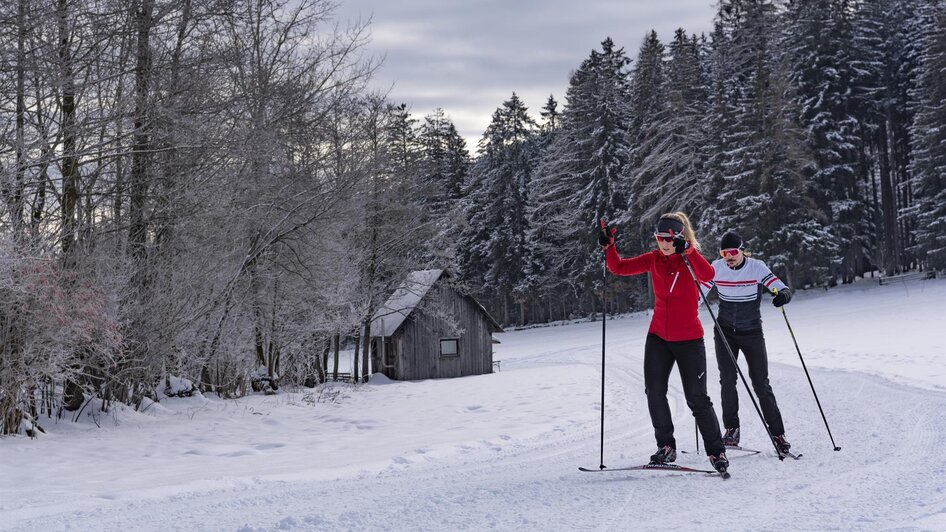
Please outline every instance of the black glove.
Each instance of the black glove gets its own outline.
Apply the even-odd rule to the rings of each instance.
[[[684,254],[689,247],[689,243],[686,239],[684,235],[678,233],[674,238],[673,242],[674,248],[676,254]]]
[[[606,249],[615,243],[614,235],[616,232],[616,228],[609,228],[602,218],[599,223],[598,242],[602,249]]]
[[[772,302],[775,307],[780,307],[790,302],[792,294],[789,288],[784,288],[778,292],[773,299]]]

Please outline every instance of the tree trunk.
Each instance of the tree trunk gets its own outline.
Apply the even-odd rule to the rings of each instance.
[[[326,342],[321,355],[316,356],[317,383],[325,383],[327,380],[327,360],[329,351],[331,347],[331,340]]]
[[[19,0],[17,12],[17,38],[15,124],[16,133],[15,138],[15,180],[12,193],[10,209],[12,230],[16,241],[23,241],[23,197],[25,178],[26,161],[25,146],[25,79],[26,59],[25,44],[27,32],[26,19],[26,6],[27,0]]]
[[[333,381],[337,381],[338,379],[339,358],[340,352],[340,333],[336,333],[334,339],[334,353],[333,376]]]
[[[135,74],[135,95],[134,128],[131,169],[129,177],[130,196],[129,209],[130,225],[128,238],[129,249],[136,264],[136,279],[134,284],[142,287],[147,275],[142,271],[145,267],[145,247],[147,236],[147,224],[144,211],[148,185],[148,166],[150,141],[146,116],[149,100],[151,59],[150,44],[150,32],[152,24],[153,0],[141,0],[136,13],[137,41],[137,48]]]
[[[61,173],[63,178],[62,211],[63,225],[61,243],[64,261],[68,268],[75,264],[74,252],[76,236],[76,209],[78,201],[79,163],[76,151],[77,145],[77,135],[76,114],[77,106],[72,54],[70,47],[70,24],[69,0],[58,0],[57,5],[58,31],[59,45],[58,50],[62,83],[61,95],[62,163]]]
[[[279,380],[280,370],[280,351],[278,345],[278,341],[276,325],[277,319],[278,278],[274,278],[272,290],[273,296],[270,320],[268,348],[268,375],[275,389]]]
[[[367,382],[369,374],[370,335],[370,325],[371,323],[370,318],[365,321],[364,325],[363,344],[361,377],[363,382]]]
[[[873,215],[872,221],[875,235],[879,233],[883,224],[882,211],[878,194],[877,175],[877,164],[871,164],[869,171],[869,178],[871,190],[871,204]],[[873,268],[879,271],[882,267],[884,254],[881,245],[875,246],[873,259]],[[868,154],[864,153],[863,156],[868,161]]]
[[[883,267],[886,275],[894,275],[897,270],[897,254],[898,244],[897,239],[896,204],[891,179],[892,179],[889,155],[889,134],[888,129],[889,117],[888,121],[882,122],[878,132],[878,140],[880,168],[881,196],[881,203],[883,211],[884,247],[884,260]]]
[[[352,383],[358,383],[359,368],[359,364],[360,344],[361,346],[360,338],[356,338],[354,349],[353,365],[350,377]]]
[[[31,234],[34,238],[39,232],[39,226],[42,221],[45,210],[46,191],[48,180],[48,167],[50,163],[50,154],[52,150],[50,146],[46,132],[42,98],[38,94],[35,98],[36,118],[37,126],[40,132],[42,144],[41,145],[41,153],[40,170],[38,174],[37,185],[37,189],[34,196],[31,219]]]
[[[329,355],[332,345],[332,339],[330,336],[326,341],[326,345],[324,350],[323,350],[321,363],[322,373],[323,373],[320,378],[321,382],[326,382],[328,379],[328,365]]]

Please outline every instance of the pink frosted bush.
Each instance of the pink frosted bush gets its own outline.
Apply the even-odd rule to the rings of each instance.
[[[0,244],[0,433],[16,432],[25,412],[34,411],[35,390],[51,385],[55,391],[67,380],[75,380],[90,368],[107,368],[113,366],[122,353],[122,339],[118,324],[111,314],[108,295],[104,290],[73,272],[64,270],[53,258],[29,256],[15,251],[8,241]]]

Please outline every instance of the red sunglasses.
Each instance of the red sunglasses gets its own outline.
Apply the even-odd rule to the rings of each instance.
[[[659,241],[668,242],[673,242],[674,238],[674,235],[667,233],[654,233],[655,238]]]
[[[724,258],[728,256],[733,256],[731,257],[737,256],[741,249],[737,248],[730,248],[726,249],[720,250],[720,256]]]

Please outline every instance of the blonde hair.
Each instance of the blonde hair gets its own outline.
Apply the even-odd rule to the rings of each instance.
[[[687,215],[680,211],[667,213],[661,215],[660,219],[671,219],[676,220],[682,223],[684,227],[684,236],[697,251],[702,251],[701,245],[697,239],[691,223]]]

